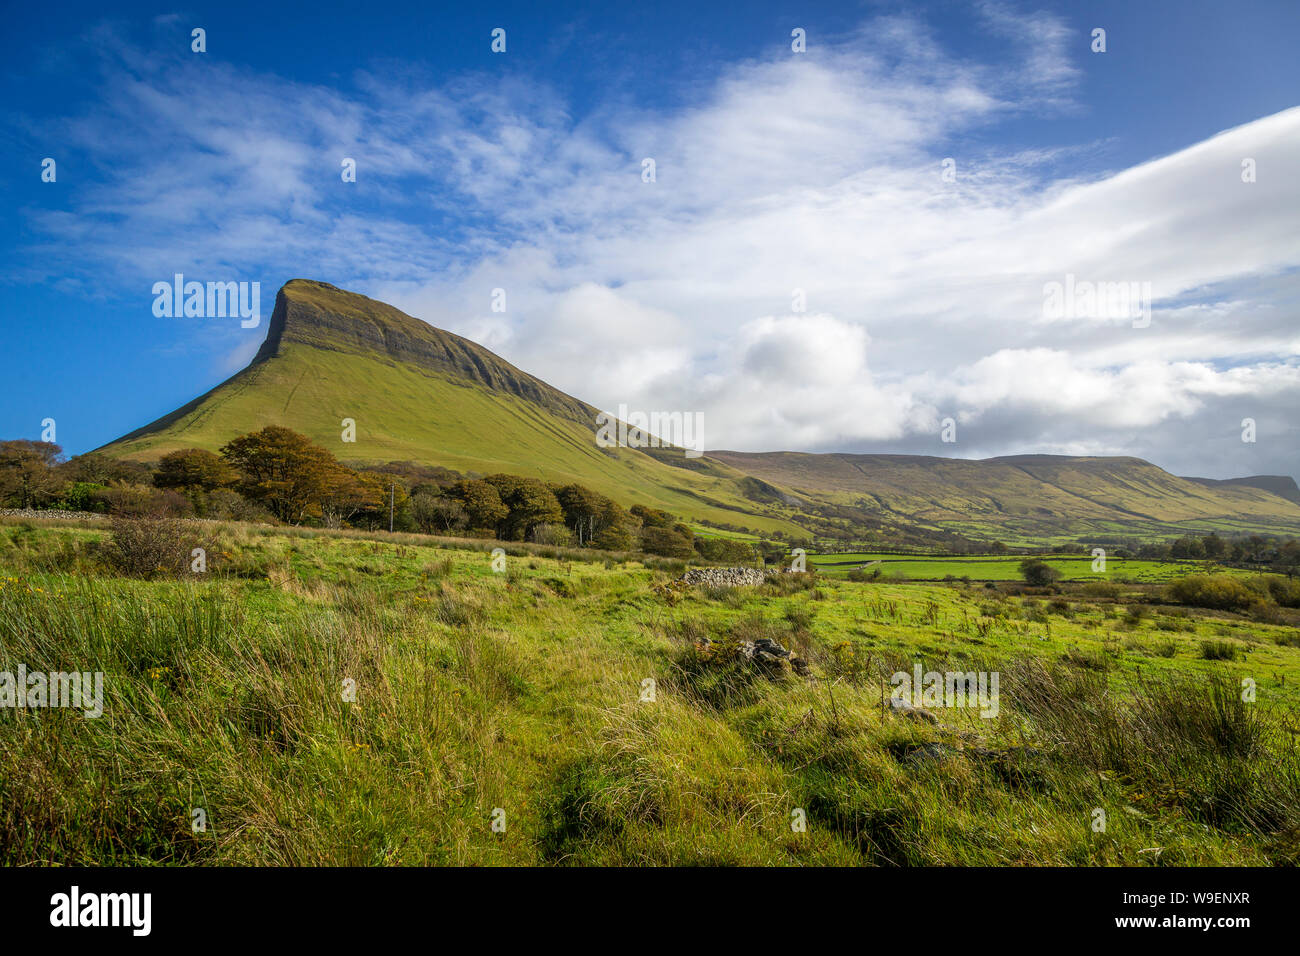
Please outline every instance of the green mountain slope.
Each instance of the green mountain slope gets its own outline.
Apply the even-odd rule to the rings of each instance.
[[[1294,534],[1300,527],[1300,505],[1277,492],[1233,481],[1210,485],[1173,475],[1142,459],[1125,457],[1011,456],[980,460],[950,459],[924,456],[730,452],[712,450],[708,456],[752,476],[808,498],[830,500],[905,519],[978,535],[1012,534],[1028,540],[1087,533],[1171,534],[1182,530],[1255,531]]]
[[[248,367],[194,401],[106,446],[110,454],[148,461],[185,446],[216,450],[233,437],[274,423],[308,434],[343,460],[370,463],[410,460],[465,472],[526,474],[557,482],[578,481],[629,505],[640,502],[693,519],[753,529],[763,533],[850,530],[883,542],[925,543],[952,532],[978,538],[1030,542],[1084,534],[1168,535],[1185,529],[1300,533],[1300,505],[1284,494],[1287,480],[1210,482],[1178,478],[1141,459],[1020,456],[975,461],[917,456],[714,452],[692,460],[670,449],[601,449],[594,440],[597,409],[531,376],[466,338],[434,328],[383,303],[312,280],[293,280],[280,290],[264,344]],[[355,420],[356,443],[342,442],[343,419]]]
[[[408,459],[466,472],[526,474],[557,482],[579,481],[626,504],[643,503],[693,518],[800,535],[801,527],[783,517],[759,513],[739,492],[740,475],[718,463],[675,457],[684,467],[674,467],[666,449],[655,457],[637,449],[601,449],[594,440],[596,409],[523,372],[467,339],[432,327],[385,304],[317,282],[295,279],[280,290],[264,345],[248,367],[198,399],[106,446],[105,452],[149,462],[182,447],[217,449],[236,435],[277,423],[305,433],[344,460],[372,463]],[[341,441],[345,417],[356,421],[356,443]]]

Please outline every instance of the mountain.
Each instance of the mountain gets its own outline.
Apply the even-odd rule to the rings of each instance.
[[[777,453],[708,452],[709,457],[774,486],[783,487],[801,496],[851,504],[982,537],[1004,535],[1009,531],[1025,539],[1044,540],[1063,535],[1149,535],[1196,531],[1293,533],[1300,515],[1300,501],[1286,497],[1280,479],[1277,488],[1250,484],[1252,480],[1208,482],[1177,477],[1140,458],[1028,455],[972,460],[921,456]]]
[[[1238,478],[1223,479],[1189,478],[1185,480],[1211,487],[1237,486],[1259,488],[1300,505],[1300,488],[1293,477],[1287,476],[1261,475]]]
[[[1300,532],[1300,497],[1290,479],[1245,479],[1223,482],[1176,477],[1141,459],[1016,456],[977,461],[922,456],[716,452],[688,460],[679,449],[598,448],[595,439],[597,409],[524,372],[468,339],[440,330],[383,303],[321,282],[296,278],[280,289],[264,343],[248,367],[184,406],[102,448],[115,456],[149,461],[182,447],[217,449],[233,437],[274,423],[308,434],[345,461],[365,463],[408,460],[476,473],[506,472],[587,485],[626,504],[643,503],[693,519],[770,534],[845,533],[860,541],[918,545],[953,543],[963,537],[1031,542],[1076,535],[1163,535],[1189,530]],[[343,419],[355,420],[356,443],[342,442]]]
[[[184,406],[102,448],[103,452],[149,462],[181,447],[216,449],[237,435],[278,423],[306,434],[343,460],[370,463],[404,460],[440,465],[462,472],[504,472],[585,484],[626,504],[641,503],[693,518],[801,535],[801,526],[781,515],[752,513],[752,504],[740,491],[741,475],[719,463],[668,455],[668,449],[599,448],[594,439],[597,409],[542,382],[467,339],[433,327],[386,304],[319,282],[296,278],[279,290],[264,344],[247,368]],[[355,421],[356,443],[342,442],[343,419]]]

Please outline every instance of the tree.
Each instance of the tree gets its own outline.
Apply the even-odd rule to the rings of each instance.
[[[1062,573],[1058,570],[1040,559],[1034,558],[1029,558],[1020,562],[1019,567],[1020,572],[1026,583],[1035,586],[1047,586],[1062,578]]]
[[[322,505],[339,479],[340,466],[332,454],[303,435],[281,426],[268,426],[260,431],[241,436],[224,445],[220,455],[240,473],[237,490],[247,498],[264,505],[274,516],[287,523],[322,517]]]
[[[498,526],[509,515],[509,510],[502,502],[496,487],[480,479],[469,479],[456,482],[449,491],[449,495],[460,502],[469,527],[473,529],[490,530],[495,533]]]
[[[1201,540],[1202,547],[1206,558],[1213,560],[1218,560],[1224,557],[1227,551],[1227,543],[1215,533],[1211,533],[1210,535],[1204,536]]]
[[[715,562],[748,566],[761,560],[760,554],[755,546],[743,541],[724,538],[695,537],[694,548],[703,558]]]
[[[549,487],[539,479],[501,474],[487,476],[485,481],[497,489],[501,501],[508,509],[508,513],[502,524],[501,537],[508,540],[526,540],[538,525],[564,523],[564,514],[556,497]]]
[[[1176,559],[1188,559],[1197,560],[1202,559],[1206,556],[1205,547],[1201,539],[1191,536],[1185,536],[1173,542],[1170,548],[1170,556]]]
[[[696,553],[691,540],[669,528],[650,526],[642,529],[641,536],[643,549],[646,553],[675,558],[694,558]]]
[[[382,506],[385,527],[387,523],[388,485],[381,477],[356,473],[338,464],[329,471],[319,505],[322,519],[327,527],[337,528],[364,514],[371,519],[367,522],[372,528],[375,524],[374,516]]]
[[[638,504],[632,506],[630,510],[631,514],[641,520],[643,527],[651,527],[670,528],[677,520],[673,515],[664,511]]]
[[[22,508],[41,507],[54,500],[61,490],[62,482],[54,470],[61,457],[61,447],[52,443],[21,439],[0,442],[0,501],[6,505]]]
[[[104,486],[114,482],[122,482],[136,484],[143,484],[151,481],[151,468],[143,462],[116,459],[99,452],[90,452],[73,457],[55,468],[64,479],[70,482]]]
[[[155,486],[161,488],[195,489],[209,491],[235,484],[239,479],[239,473],[229,464],[214,453],[198,448],[177,450],[162,457],[153,478]]]
[[[410,509],[410,499],[404,482],[393,475],[371,470],[357,472],[355,477],[363,492],[356,509],[348,518],[354,525],[387,530],[391,517],[394,530],[410,530],[414,525]]]
[[[437,533],[450,534],[465,527],[468,519],[464,505],[458,499],[424,490],[420,490],[411,496],[411,508],[416,525],[423,533]]]

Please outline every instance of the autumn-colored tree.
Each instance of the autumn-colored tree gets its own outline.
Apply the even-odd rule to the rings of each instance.
[[[281,426],[268,426],[260,431],[240,436],[221,448],[221,457],[240,472],[238,491],[247,498],[263,505],[280,520],[294,522],[323,517],[322,506],[340,479],[341,466],[329,451],[313,443],[308,437]]]
[[[357,473],[358,481],[365,492],[362,504],[350,519],[354,525],[371,528],[388,529],[390,520],[390,509],[395,529],[410,528],[413,520],[410,514],[410,500],[406,486],[400,478],[392,474],[366,470]]]
[[[631,507],[630,513],[641,521],[644,527],[670,528],[678,520],[670,513],[638,504]]]
[[[0,503],[21,508],[42,507],[57,497],[62,484],[54,469],[61,457],[61,448],[53,443],[21,439],[0,442]]]
[[[148,484],[152,479],[152,468],[143,462],[113,458],[101,452],[89,452],[73,457],[56,468],[61,477],[71,483],[81,483],[93,485],[106,486],[113,482],[121,482],[133,484]]]
[[[240,476],[236,469],[214,453],[199,448],[188,448],[169,453],[160,459],[153,481],[155,486],[161,488],[196,489],[208,491],[236,484]]]
[[[419,529],[426,533],[450,534],[465,527],[468,519],[462,502],[452,497],[435,493],[426,487],[411,495],[410,501],[414,520]]]
[[[647,553],[676,558],[691,558],[696,556],[692,541],[673,529],[655,526],[648,526],[643,528],[641,533],[642,547]]]
[[[319,500],[320,516],[326,527],[340,528],[363,509],[376,507],[378,503],[378,494],[372,483],[363,482],[360,475],[337,463],[327,471]]]

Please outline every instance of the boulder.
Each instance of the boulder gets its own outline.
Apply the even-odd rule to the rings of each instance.
[[[897,715],[932,724],[938,724],[937,718],[929,712],[906,701],[896,697],[890,697],[889,705],[893,712]]]
[[[760,569],[736,567],[730,568],[720,568],[706,567],[688,569],[681,579],[685,584],[713,587],[757,586],[765,582],[769,572]]]

